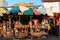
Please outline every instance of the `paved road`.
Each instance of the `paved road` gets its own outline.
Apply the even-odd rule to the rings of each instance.
[[[55,40],[60,40],[60,37],[51,36],[46,39],[37,38],[37,39],[36,38],[32,39],[16,39],[8,38],[0,37],[0,40]]]

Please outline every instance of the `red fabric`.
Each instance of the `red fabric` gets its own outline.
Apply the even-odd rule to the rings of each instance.
[[[40,13],[35,9],[33,9],[35,15],[40,15]]]
[[[56,17],[59,18],[60,18],[60,14],[56,14]]]

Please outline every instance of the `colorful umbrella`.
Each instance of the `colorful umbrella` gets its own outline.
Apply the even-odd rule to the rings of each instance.
[[[8,12],[9,11],[13,8],[7,8]]]
[[[7,12],[8,11],[4,8],[0,8],[0,13],[6,14]]]
[[[35,15],[40,15],[40,13],[35,9],[33,9]]]
[[[23,12],[27,10],[29,10],[29,8],[24,6],[19,6],[19,7],[22,13]]]
[[[29,10],[24,11],[24,15],[33,15],[33,13],[34,13],[32,8],[29,8]]]
[[[15,13],[19,12],[20,10],[19,6],[14,6],[16,7],[12,7],[12,10],[11,8],[10,12]]]
[[[10,14],[10,10],[13,8],[9,7],[11,8],[7,8],[8,12],[8,14]]]
[[[46,8],[42,8],[40,9],[36,9],[37,11],[44,15],[46,14]]]

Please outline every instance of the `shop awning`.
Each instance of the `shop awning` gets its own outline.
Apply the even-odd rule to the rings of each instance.
[[[29,8],[29,10],[24,11],[24,15],[33,15],[33,13],[34,13],[32,8]]]
[[[40,13],[35,9],[33,9],[35,15],[40,15]]]
[[[44,15],[46,14],[46,8],[41,8],[43,9],[36,9],[37,11]]]
[[[12,10],[11,8],[10,12],[15,13],[19,12],[20,10],[19,6],[14,6],[16,7],[12,7]]]

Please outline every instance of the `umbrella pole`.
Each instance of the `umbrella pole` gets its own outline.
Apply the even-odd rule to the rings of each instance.
[[[20,21],[20,14],[19,16],[19,21]],[[20,23],[20,22],[19,22],[19,23]]]
[[[15,37],[14,25],[14,20],[12,20],[12,25],[13,29],[12,27],[13,31],[13,36]]]
[[[32,16],[30,16],[30,21],[32,24],[32,19],[31,21]],[[31,29],[30,27],[30,31],[32,31],[32,27]],[[29,26],[31,27],[31,25]],[[32,40],[32,37],[31,38]]]
[[[20,23],[20,14],[19,16],[19,25]]]

